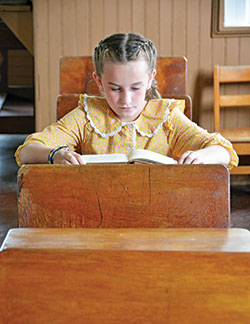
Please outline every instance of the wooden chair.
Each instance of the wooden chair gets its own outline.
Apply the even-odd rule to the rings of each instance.
[[[18,171],[18,215],[19,227],[42,227],[53,228],[57,227],[114,228],[161,228],[228,227],[230,223],[229,171],[223,165],[170,165],[114,164],[100,165],[71,166],[63,165],[23,165]]]
[[[95,230],[86,229],[14,229],[9,232],[0,252],[0,311],[2,323],[37,324],[51,323],[72,324],[84,323],[93,324],[136,323],[159,324],[182,323],[188,324],[199,323],[205,324],[218,323],[250,323],[250,232],[242,229],[102,229]]]
[[[60,60],[60,96],[58,100],[59,104],[59,108],[58,117],[61,116],[60,108],[64,101],[68,104],[71,102],[77,103],[73,99],[69,99],[69,95],[65,100],[63,95],[86,93],[90,95],[100,95],[99,90],[95,82],[92,77],[92,74],[94,70],[92,59],[90,56],[72,56],[70,57],[62,57]],[[187,94],[187,59],[184,57],[159,57],[157,61],[157,73],[156,78],[158,82],[158,89],[163,98],[173,98],[185,100],[186,107],[185,110],[185,114],[190,118],[192,118],[192,104],[191,99]],[[76,107],[77,106],[70,106],[67,112]]]
[[[220,121],[220,109],[228,107],[241,107],[245,108],[248,106],[250,109],[250,90],[249,94],[227,95],[222,95],[220,85],[226,83],[235,83],[250,82],[250,66],[222,66],[216,65],[214,68],[214,123],[215,131],[219,132],[226,138],[232,142],[233,146],[236,151],[238,155],[248,155],[250,158],[250,127],[246,128],[242,128],[222,129]],[[232,169],[231,174],[250,174],[250,165],[241,166]]]

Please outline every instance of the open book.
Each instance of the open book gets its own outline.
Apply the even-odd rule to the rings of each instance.
[[[132,151],[128,154],[101,154],[87,155],[83,155],[84,158],[87,164],[94,164],[101,163],[99,164],[108,163],[106,164],[113,163],[125,163],[127,164],[132,163],[155,164],[177,164],[177,161],[169,157],[147,150],[142,149],[138,149],[133,151]]]

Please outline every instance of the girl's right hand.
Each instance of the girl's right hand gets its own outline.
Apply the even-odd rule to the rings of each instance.
[[[53,164],[60,164],[77,165],[85,165],[86,163],[86,162],[83,156],[73,151],[60,150],[56,152],[53,157]]]

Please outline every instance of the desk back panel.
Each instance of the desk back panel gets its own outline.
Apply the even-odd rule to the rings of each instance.
[[[86,93],[90,95],[99,95],[100,93],[98,88],[92,76],[94,71],[94,67],[91,56],[65,56],[60,58],[60,94],[74,94]],[[156,79],[158,82],[158,89],[160,94],[183,95],[187,95],[187,59],[184,57],[157,57],[157,72]]]
[[[173,323],[198,324],[225,323],[229,324],[242,323],[250,323],[250,235],[247,230],[237,229],[185,229],[179,230],[171,229],[112,229],[15,229],[10,231],[0,253],[0,317],[3,323],[22,324],[67,323],[110,324],[136,324],[141,322],[148,324],[168,324]]]
[[[229,174],[227,169],[220,165],[125,165],[114,164],[100,165],[71,166],[63,165],[23,165],[18,172],[18,185],[19,189],[18,204],[19,227],[42,227],[53,228],[58,227],[111,228],[163,228],[228,227],[230,223],[229,217],[230,213],[229,204]]]

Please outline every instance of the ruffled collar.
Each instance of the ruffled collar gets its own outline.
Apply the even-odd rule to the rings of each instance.
[[[95,132],[103,137],[107,137],[112,136],[117,133],[121,131],[122,127],[126,125],[132,123],[124,122],[120,121],[113,112],[110,108],[105,98],[101,97],[93,96],[89,96],[85,94],[80,96],[79,105],[85,110],[86,116],[91,126]],[[139,133],[143,136],[151,137],[158,132],[158,131],[167,120],[172,104],[176,99],[151,99],[146,105],[143,111],[136,121],[132,122],[138,133]]]

